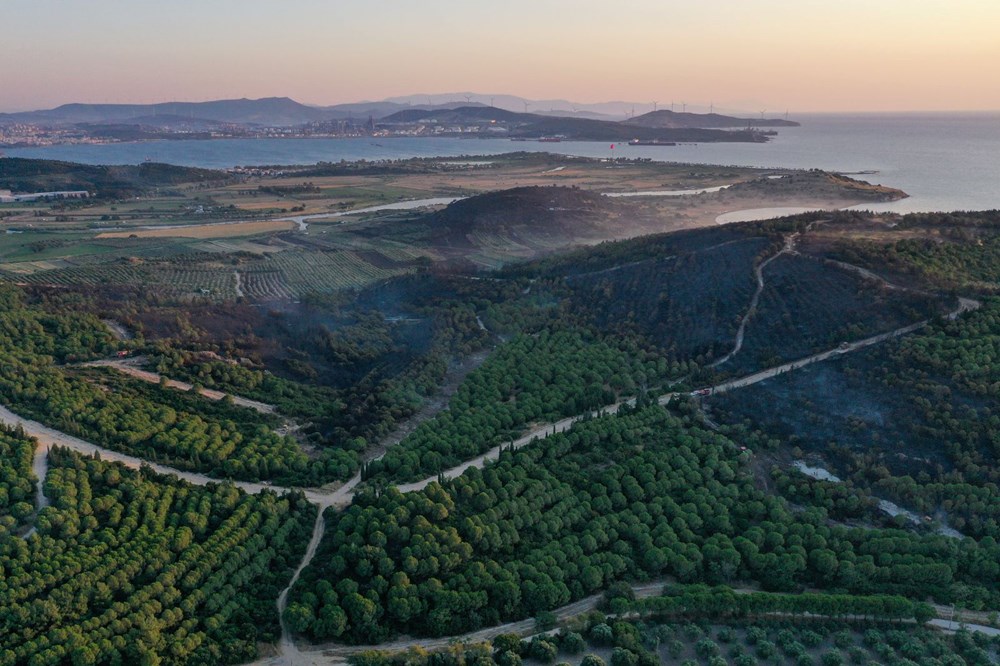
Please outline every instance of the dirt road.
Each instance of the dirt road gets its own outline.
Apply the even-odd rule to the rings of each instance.
[[[724,356],[710,364],[709,367],[714,368],[724,364],[739,352],[743,345],[746,329],[750,320],[756,312],[765,284],[763,272],[768,265],[782,255],[793,252],[798,234],[791,234],[786,239],[782,249],[755,267],[754,271],[757,283],[757,287],[746,312],[740,322],[736,335],[733,349]]]
[[[312,561],[317,551],[325,530],[325,522],[322,508],[317,513],[312,535],[303,558],[294,572],[289,584],[282,591],[277,600],[276,606],[281,628],[281,636],[279,648],[280,654],[286,663],[293,664],[306,663],[294,642],[292,634],[283,615],[287,605],[288,596],[296,583],[305,567]]]
[[[263,483],[240,481],[225,481],[202,474],[184,471],[168,466],[146,461],[140,458],[108,449],[56,430],[35,421],[21,417],[5,407],[0,406],[0,422],[16,427],[21,426],[26,433],[38,440],[33,465],[36,474],[47,470],[47,453],[49,448],[57,446],[64,447],[88,456],[98,455],[104,461],[118,462],[132,469],[137,469],[144,465],[161,474],[175,475],[192,484],[202,486],[227,482],[251,494],[255,494],[268,490],[280,494],[300,489],[309,501],[323,508],[335,505],[344,505],[353,493],[353,485],[346,484],[334,492],[327,492],[316,488],[295,489]]]
[[[456,643],[474,644],[491,640],[497,636],[511,633],[523,636],[531,634],[535,628],[535,620],[531,618],[515,622],[511,622],[456,636],[420,639],[407,638],[375,645],[318,645],[304,651],[294,647],[294,657],[290,658],[287,653],[279,657],[265,658],[254,663],[260,666],[276,666],[288,664],[330,665],[346,663],[348,657],[359,652],[374,650],[397,652],[417,647],[427,650],[442,649]],[[940,618],[930,620],[928,624],[950,631],[955,631],[963,627],[971,631],[978,631],[993,636],[1000,635],[1000,630],[990,626],[965,622],[977,618],[960,612],[959,621],[944,619],[951,616],[951,607],[934,606]],[[604,595],[595,594],[563,606],[552,611],[560,623],[597,608]],[[637,598],[647,598],[661,595],[666,579],[652,582],[633,584],[632,589]],[[749,589],[735,589],[737,593],[757,591]]]
[[[81,364],[82,367],[109,367],[137,379],[151,383],[159,384],[163,378],[160,374],[142,369],[136,366],[141,362],[141,356],[127,360],[109,359],[89,362]],[[268,414],[275,413],[276,409],[273,405],[229,394],[234,404]],[[215,401],[221,400],[226,397],[227,393],[209,389],[202,388],[197,391],[202,396]],[[177,390],[188,392],[194,388],[192,384],[178,380],[166,379],[166,385]]]
[[[716,394],[752,385],[786,372],[829,359],[836,356],[853,352],[879,343],[911,333],[928,325],[929,321],[925,320],[901,328],[851,343],[846,343],[840,347],[813,355],[791,362],[719,384],[709,389],[710,394]],[[982,304],[974,299],[960,298],[958,308],[947,315],[947,319],[954,319],[964,313],[978,309]]]

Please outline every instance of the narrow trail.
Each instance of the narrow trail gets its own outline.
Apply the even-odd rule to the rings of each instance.
[[[235,282],[234,286],[234,290],[237,298],[242,298],[246,296],[242,288],[242,276],[238,270],[234,270],[233,273]]]
[[[886,288],[891,290],[902,291],[924,295],[934,295],[933,292],[917,289],[905,286],[892,282],[886,278],[877,274],[870,270],[856,265],[841,261],[832,259],[824,259],[823,262],[829,264],[850,272],[856,273],[862,277],[882,283]]]
[[[160,374],[138,368],[137,364],[142,362],[143,357],[135,357],[128,360],[107,359],[82,363],[79,367],[105,367],[112,368],[122,373],[149,383],[158,384],[164,379]],[[234,404],[267,414],[274,414],[277,410],[273,405],[211,389],[202,388],[197,391],[203,397],[216,401],[223,400],[228,394],[232,399]],[[194,388],[192,384],[178,380],[166,379],[166,386],[189,393]]]
[[[435,395],[425,398],[424,403],[418,412],[397,424],[392,431],[366,452],[363,459],[365,463],[381,459],[389,449],[398,444],[424,422],[433,418],[449,407],[451,399],[457,391],[465,377],[483,364],[489,356],[490,350],[481,350],[468,356],[459,363],[451,364],[440,389]],[[488,330],[477,315],[477,323],[484,331]]]
[[[798,235],[797,233],[786,237],[783,248],[776,253],[756,266],[754,271],[757,282],[757,287],[746,312],[740,322],[736,335],[733,349],[725,355],[709,365],[710,368],[715,368],[727,362],[738,353],[742,348],[746,329],[750,320],[756,312],[765,284],[763,273],[764,269],[772,262],[783,255],[793,252]]]
[[[50,502],[44,491],[44,484],[48,471],[48,448],[38,441],[35,447],[32,466],[32,470],[37,480],[35,506],[36,507],[34,516],[36,521],[38,515],[45,507],[50,506]],[[37,530],[37,526],[33,525],[23,536],[24,540],[30,538]]]
[[[287,624],[284,614],[287,604],[289,594],[299,579],[302,572],[315,556],[325,531],[324,511],[320,509],[317,513],[312,535],[303,558],[294,572],[289,584],[283,589],[278,598],[276,604],[281,630],[281,636],[279,647],[281,663],[291,666],[310,663],[298,649],[294,641],[292,633]]]

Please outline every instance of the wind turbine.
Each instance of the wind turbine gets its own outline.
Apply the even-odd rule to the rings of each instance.
[[[686,113],[686,102],[682,102],[682,112]]]
[[[524,112],[527,113],[530,105],[528,101],[523,101],[524,107]]]
[[[761,118],[762,121],[764,118],[764,114],[766,113],[766,109],[760,112]]]
[[[653,107],[653,111],[656,112],[658,103],[657,101],[653,101],[652,103]]]
[[[467,104],[470,104],[471,102],[471,96],[469,95],[465,95],[465,97]]]

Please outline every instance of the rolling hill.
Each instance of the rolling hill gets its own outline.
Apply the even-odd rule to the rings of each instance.
[[[664,109],[633,117],[622,122],[622,124],[639,127],[666,129],[693,128],[735,128],[758,127],[790,127],[801,126],[798,122],[774,118],[743,118],[712,113],[706,114],[679,112]]]
[[[165,116],[230,123],[252,125],[286,126],[331,119],[330,112],[301,104],[286,97],[275,97],[253,100],[247,99],[223,100],[203,102],[173,102],[154,104],[66,104],[53,109],[0,115],[0,121],[65,125],[84,123],[133,122],[138,118]]]

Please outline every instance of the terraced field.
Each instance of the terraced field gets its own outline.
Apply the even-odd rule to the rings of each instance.
[[[245,283],[243,289],[249,299],[293,298],[309,293],[327,293],[344,288],[359,288],[379,280],[409,272],[406,268],[379,268],[358,256],[355,252],[312,252],[286,251],[242,268]]]

